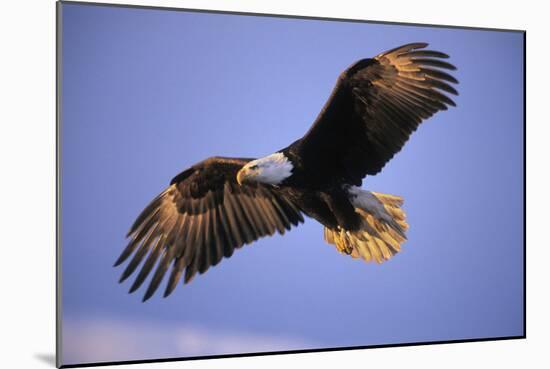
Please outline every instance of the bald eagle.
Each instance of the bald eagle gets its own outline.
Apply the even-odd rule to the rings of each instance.
[[[386,51],[372,58],[359,60],[341,73],[329,98],[314,123],[304,136],[282,150],[258,159],[244,158],[211,157],[190,167],[174,177],[167,188],[154,199],[135,220],[128,233],[129,243],[116,262],[116,267],[133,255],[120,278],[121,283],[134,273],[144,259],[146,259],[129,291],[136,291],[154,268],[154,273],[142,301],[153,296],[168,269],[171,273],[163,297],[171,294],[184,273],[184,284],[190,282],[197,273],[202,274],[241,247],[276,232],[281,234],[304,221],[304,214],[324,225],[324,239],[342,253],[368,261],[383,262],[399,252],[407,229],[401,197],[367,191],[360,188],[364,176],[377,174],[402,147],[421,122],[437,112],[455,104],[445,93],[458,95],[450,84],[459,82],[444,70],[456,70],[454,66],[444,61],[449,56],[441,52],[426,49],[427,43],[412,43]]]

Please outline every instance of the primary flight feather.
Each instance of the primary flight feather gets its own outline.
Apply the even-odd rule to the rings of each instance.
[[[400,197],[361,190],[364,176],[378,174],[388,161],[399,151],[420,123],[437,112],[455,104],[446,94],[458,95],[451,84],[459,82],[445,70],[455,70],[454,66],[443,60],[449,57],[444,53],[425,49],[427,43],[411,43],[382,53],[373,58],[359,60],[341,73],[331,95],[313,125],[304,136],[280,151],[259,159],[212,157],[194,165],[173,178],[169,186],[146,207],[134,222],[128,234],[130,241],[116,262],[115,267],[131,258],[121,277],[120,283],[139,270],[129,292],[136,291],[153,271],[143,301],[149,299],[158,288],[164,276],[170,272],[164,296],[171,294],[181,278],[187,283],[198,273],[202,274],[241,247],[267,235],[281,234],[304,221],[303,215],[313,218],[324,226],[324,238],[341,252],[366,261],[384,262],[400,250],[408,226],[401,206],[403,201]]]

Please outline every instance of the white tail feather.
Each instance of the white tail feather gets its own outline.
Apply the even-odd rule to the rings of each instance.
[[[324,227],[324,240],[330,244],[334,244],[339,252],[350,255],[354,258],[360,257],[366,261],[375,261],[379,263],[389,259],[401,249],[401,245],[406,239],[405,233],[408,228],[405,218],[405,214],[401,207],[403,199],[397,196],[365,191],[355,187],[349,187],[350,200],[355,207],[356,212],[361,216],[360,230],[350,231],[340,228],[335,230]]]

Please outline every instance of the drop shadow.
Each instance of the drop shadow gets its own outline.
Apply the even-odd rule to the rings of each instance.
[[[47,353],[35,353],[34,356],[34,358],[53,367],[57,366],[56,365],[56,359],[55,354]]]

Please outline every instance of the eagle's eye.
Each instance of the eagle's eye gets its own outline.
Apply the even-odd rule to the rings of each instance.
[[[257,170],[258,169],[258,165],[253,165],[248,168],[251,170]]]

